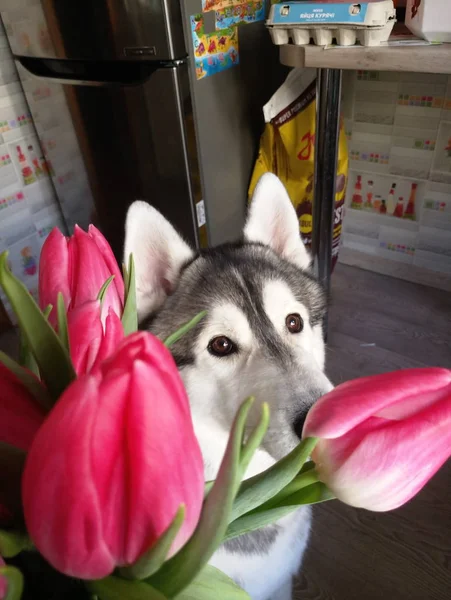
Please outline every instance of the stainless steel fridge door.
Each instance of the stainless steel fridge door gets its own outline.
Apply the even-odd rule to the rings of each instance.
[[[25,2],[16,0],[0,0],[0,9],[14,55],[67,59],[90,60],[170,60],[181,58],[186,55],[180,9],[180,0],[29,0]]]
[[[264,128],[263,107],[285,79],[288,69],[281,66],[278,57],[278,48],[272,44],[263,22],[241,25],[237,29],[239,53],[239,65],[197,81],[192,35],[191,16],[201,12],[202,0],[183,0],[182,7],[184,18],[186,42],[190,57],[191,90],[193,101],[201,176],[206,208],[210,245],[236,240],[241,234],[246,213],[249,183],[258,153],[260,137]],[[204,13],[206,33],[215,32],[215,12]]]
[[[57,85],[64,94],[88,177],[94,201],[98,224],[110,242],[118,259],[122,258],[125,219],[128,206],[136,199],[147,201],[163,213],[192,245],[198,245],[200,239],[205,239],[205,225],[198,229],[195,204],[201,200],[194,132],[186,63],[176,67],[156,70],[139,85],[129,86],[113,85],[107,86]],[[33,79],[43,87],[56,85],[45,80]],[[30,88],[27,93],[34,94]]]

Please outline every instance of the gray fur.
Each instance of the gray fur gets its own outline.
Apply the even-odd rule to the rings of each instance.
[[[201,252],[183,268],[177,288],[167,300],[160,312],[143,323],[143,327],[148,328],[156,335],[163,339],[172,333],[198,313],[225,299],[237,305],[246,315],[257,338],[264,344],[271,359],[284,362],[291,359],[290,352],[275,331],[272,324],[263,310],[261,297],[263,286],[268,280],[282,279],[289,285],[296,298],[308,308],[312,326],[320,323],[325,312],[326,300],[323,289],[310,273],[301,270],[291,263],[280,258],[269,248],[263,245],[242,243],[222,246]],[[197,333],[202,328],[202,322],[189,334],[181,338],[172,348],[173,356],[180,369],[192,363],[194,359],[192,350]]]
[[[264,554],[268,552],[279,534],[280,528],[276,525],[272,526],[268,526],[263,529],[259,530],[237,537],[226,542],[223,545],[226,550],[232,553],[244,554],[248,555],[255,554]]]

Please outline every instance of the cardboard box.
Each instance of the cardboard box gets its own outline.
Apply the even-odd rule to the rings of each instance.
[[[431,42],[451,42],[451,17],[450,4],[449,0],[407,0],[406,11],[406,25],[414,34]]]

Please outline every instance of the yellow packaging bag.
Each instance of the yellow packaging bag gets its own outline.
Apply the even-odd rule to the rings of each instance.
[[[312,69],[292,69],[285,82],[264,108],[266,126],[260,142],[259,154],[255,165],[249,190],[250,199],[259,179],[265,172],[271,172],[277,175],[285,186],[299,218],[301,236],[307,247],[311,247],[312,226],[314,159],[316,120],[316,72]],[[345,133],[341,122],[340,132],[335,207],[332,266],[334,267],[338,258],[348,171],[348,157]]]

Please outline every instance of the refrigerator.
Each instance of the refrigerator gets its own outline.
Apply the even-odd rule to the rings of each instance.
[[[202,247],[235,240],[240,236],[246,212],[247,191],[264,123],[261,109],[285,78],[287,70],[279,65],[277,50],[272,44],[261,17],[252,22],[245,6],[266,9],[265,2],[241,2],[229,0],[0,0],[0,13],[34,123],[41,150],[49,167],[53,189],[69,232],[77,222],[83,227],[92,222],[98,226],[110,242],[117,258],[121,259],[127,208],[135,200],[145,200],[162,212],[193,246]],[[206,72],[214,62],[209,54],[207,62],[199,55],[224,45],[224,32],[231,35],[229,65],[214,72]],[[209,42],[209,48],[199,47],[198,27]],[[230,18],[231,29],[223,30],[224,17]],[[225,60],[222,52],[212,57]]]

